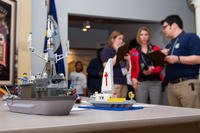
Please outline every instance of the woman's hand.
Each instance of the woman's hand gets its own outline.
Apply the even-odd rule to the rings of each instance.
[[[135,91],[136,91],[136,90],[138,86],[138,80],[136,78],[132,78],[132,85]]]
[[[146,75],[151,75],[152,71],[152,69],[155,67],[148,67],[148,70],[143,70],[143,74]]]
[[[128,52],[125,57],[124,55],[124,59],[127,61],[131,60],[130,59],[130,54]]]
[[[113,47],[117,53],[119,47],[121,47],[121,45],[119,45],[115,44],[114,46],[113,44]]]
[[[119,47],[123,46],[125,43],[123,42],[119,44],[113,44],[113,47],[116,51],[117,52]]]

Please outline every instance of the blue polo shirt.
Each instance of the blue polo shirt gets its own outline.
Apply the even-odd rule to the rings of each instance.
[[[183,32],[176,38],[171,40],[171,42],[165,47],[170,49],[169,54],[170,55],[184,56],[195,55],[200,55],[200,39],[196,34],[192,33],[187,33]],[[176,64],[168,64],[166,67],[166,79],[169,80],[174,80],[178,78],[185,77],[193,77],[198,75],[199,73],[199,67],[200,65],[187,65],[179,63],[174,63]]]
[[[121,70],[121,66],[119,63],[117,66],[116,64],[113,68],[114,84],[121,84],[125,85],[126,83],[126,76],[123,75]],[[112,48],[108,46],[106,47],[105,47],[102,51],[100,56],[103,63],[108,61],[109,58],[113,58],[116,54],[116,51]]]

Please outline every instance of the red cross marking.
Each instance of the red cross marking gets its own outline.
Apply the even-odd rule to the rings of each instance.
[[[109,73],[105,72],[104,76],[106,79],[106,87],[108,84],[108,74]]]

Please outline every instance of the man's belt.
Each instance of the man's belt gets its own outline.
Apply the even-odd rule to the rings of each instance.
[[[169,83],[175,84],[178,83],[192,79],[198,79],[198,76],[193,76],[195,77],[184,77],[178,78],[174,80],[169,80]]]

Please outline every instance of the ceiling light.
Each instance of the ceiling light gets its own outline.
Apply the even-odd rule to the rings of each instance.
[[[82,29],[83,33],[84,32],[88,31],[88,29],[84,27]]]
[[[88,21],[86,21],[85,24],[85,28],[89,29],[90,28],[91,28],[90,22]]]
[[[84,20],[83,25],[82,31],[85,32],[86,32],[91,28],[90,23],[89,21],[85,21]]]

